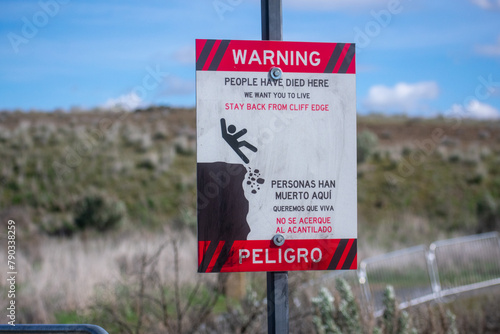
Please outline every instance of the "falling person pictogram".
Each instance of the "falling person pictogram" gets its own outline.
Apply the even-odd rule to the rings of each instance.
[[[237,132],[236,131],[236,127],[233,125],[226,126],[226,122],[224,118],[221,118],[220,123],[221,121],[221,126],[222,136],[224,139],[238,155],[245,163],[249,163],[249,160],[241,150],[240,147],[246,147],[253,152],[257,152],[257,148],[246,141],[239,141],[238,139],[247,133],[247,129],[243,129]]]

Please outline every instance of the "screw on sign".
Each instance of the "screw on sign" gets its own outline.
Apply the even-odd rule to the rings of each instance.
[[[273,237],[273,241],[276,246],[278,246],[278,247],[283,245],[285,241],[285,237],[281,234],[277,234]]]
[[[282,72],[280,68],[272,68],[270,72],[270,75],[272,79],[277,80],[281,78],[282,74]]]

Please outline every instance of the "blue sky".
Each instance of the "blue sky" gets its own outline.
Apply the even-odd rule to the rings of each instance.
[[[257,40],[261,38],[260,13],[260,0],[208,0],[178,1],[174,0],[110,1],[43,0],[37,1],[2,0],[0,4],[0,109],[44,110],[101,107],[121,103],[130,108],[155,104],[178,106],[195,106],[194,46],[196,38]],[[359,112],[405,113],[414,116],[426,116],[458,114],[475,118],[500,118],[500,0],[431,1],[427,0],[283,0],[283,40],[321,42],[357,42],[357,104]]]

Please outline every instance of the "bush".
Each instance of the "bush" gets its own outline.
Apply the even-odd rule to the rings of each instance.
[[[477,201],[476,206],[476,211],[478,223],[477,228],[477,232],[480,233],[488,232],[497,230],[500,226],[500,206],[494,197],[490,193],[486,193]]]
[[[350,286],[344,279],[340,278],[336,280],[336,286],[341,299],[338,304],[338,309],[334,305],[334,298],[325,287],[321,289],[318,297],[312,299],[312,303],[317,313],[313,318],[313,323],[318,334],[339,334],[343,333],[362,334],[361,321],[359,314],[359,308],[356,302]]]
[[[215,306],[222,298],[223,287],[226,281],[215,282],[209,280],[198,278],[194,286],[189,284],[182,284],[179,276],[180,270],[178,242],[175,238],[171,243],[174,260],[173,267],[174,277],[173,281],[167,280],[159,267],[160,256],[165,249],[167,242],[159,247],[154,254],[144,253],[139,255],[134,261],[135,267],[124,270],[122,279],[117,283],[102,285],[100,289],[96,291],[96,301],[93,306],[88,322],[99,324],[112,334],[117,333],[143,334],[164,333],[201,333],[200,329],[212,318]],[[237,331],[219,331],[215,330],[208,333],[232,333]]]
[[[343,333],[358,334],[366,332],[385,334],[409,334],[418,332],[415,328],[411,326],[411,322],[409,314],[405,311],[400,311],[397,305],[393,288],[389,285],[384,292],[384,297],[383,301],[385,309],[381,320],[380,318],[381,327],[374,327],[372,323],[364,322],[360,315],[358,302],[355,298],[349,285],[344,279],[340,278],[336,280],[336,288],[340,297],[337,308],[334,304],[334,299],[327,289],[323,288],[319,291],[319,296],[312,299],[312,303],[316,313],[313,317],[313,323],[317,334],[339,334]],[[448,329],[455,328],[454,317],[450,322]]]
[[[74,210],[74,221],[76,226],[81,230],[91,228],[100,231],[106,231],[114,228],[121,224],[126,214],[126,209],[124,204],[119,200],[113,198],[103,192],[92,190],[90,192],[84,195],[75,203]]]
[[[358,134],[357,139],[357,163],[361,163],[367,160],[374,152],[374,150],[378,144],[378,139],[375,133],[365,130]]]

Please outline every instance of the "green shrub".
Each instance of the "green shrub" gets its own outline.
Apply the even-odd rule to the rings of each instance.
[[[106,231],[114,228],[121,224],[126,214],[126,209],[124,204],[119,200],[113,198],[103,192],[92,190],[84,195],[75,203],[74,210],[74,221],[76,226],[81,230],[91,228],[100,231]]]
[[[357,162],[362,163],[368,159],[373,153],[378,144],[378,139],[376,134],[367,130],[365,130],[358,134],[357,139]]]
[[[356,300],[349,285],[345,280],[340,278],[336,282],[336,288],[341,299],[337,302],[338,308],[334,304],[334,298],[326,288],[321,288],[318,296],[312,299],[312,303],[315,309],[315,314],[313,317],[313,323],[317,334],[332,334],[343,333],[358,334],[370,332],[380,334],[408,334],[417,332],[416,328],[411,326],[411,320],[409,314],[405,311],[400,310],[396,302],[394,290],[391,286],[387,286],[383,295],[384,312],[381,319],[379,320],[381,327],[375,327],[374,323],[370,323],[368,319],[360,317],[359,309],[359,301]],[[454,321],[450,312],[448,328],[455,328]]]
[[[318,297],[312,299],[312,303],[316,310],[316,314],[313,318],[313,323],[318,334],[332,334],[343,333],[362,334],[361,320],[359,314],[359,309],[349,284],[342,278],[336,279],[336,288],[339,292],[340,298],[338,305],[338,311],[334,305],[334,298],[326,288],[321,288]]]
[[[338,321],[340,325],[344,332],[356,334],[357,333],[361,334],[362,333],[360,316],[359,315],[358,305],[356,303],[354,296],[350,287],[346,280],[339,278],[336,281],[336,289],[338,290],[341,300],[339,304],[339,308]]]
[[[43,232],[51,236],[58,236],[62,237],[69,236],[73,235],[76,231],[77,227],[76,227],[70,214],[62,213],[63,214],[45,213],[41,218],[40,222],[40,226]]]
[[[382,316],[383,327],[384,329],[383,333],[388,334],[405,334],[416,333],[417,331],[415,328],[411,327],[409,314],[405,311],[401,311],[398,307],[395,296],[395,293],[393,287],[389,285],[384,291],[383,296],[384,312]]]
[[[449,310],[446,311],[446,315],[448,322],[448,328],[446,334],[458,334],[458,330],[456,324],[456,315],[454,314]]]
[[[393,334],[396,327],[396,315],[397,307],[394,290],[392,286],[387,286],[383,294],[383,298],[384,310],[382,318],[383,318],[384,329],[384,333],[389,334]]]
[[[334,318],[335,308],[333,304],[334,298],[326,288],[322,287],[320,291],[318,296],[312,299],[312,303],[316,310],[316,315],[313,316],[313,323],[317,334],[341,334],[342,332],[336,324]]]
[[[500,206],[498,202],[490,193],[486,193],[480,198],[478,200],[476,204],[476,209],[478,224],[477,228],[477,232],[480,233],[498,230],[500,226]]]

